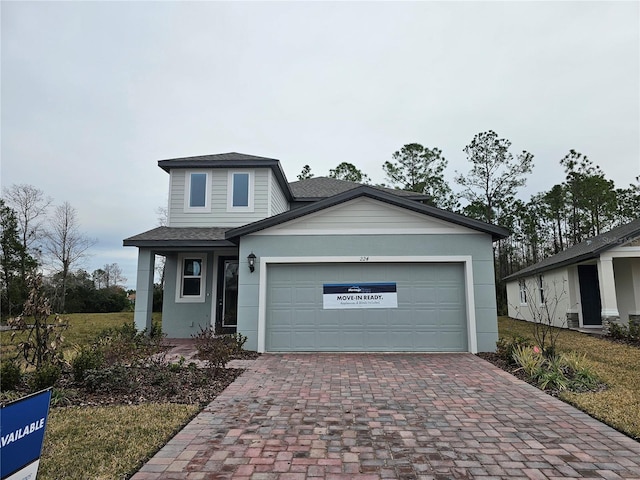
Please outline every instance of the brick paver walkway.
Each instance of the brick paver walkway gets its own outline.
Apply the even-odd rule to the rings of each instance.
[[[502,478],[541,479],[545,478],[640,479],[640,444],[564,403],[545,394],[471,354],[389,355],[334,354],[280,355],[264,354],[253,365],[163,448],[132,479],[272,479],[276,480],[313,479],[493,479]]]

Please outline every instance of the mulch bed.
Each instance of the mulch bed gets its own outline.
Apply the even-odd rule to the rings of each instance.
[[[112,374],[106,373],[104,383],[94,382],[91,388],[75,382],[70,370],[65,370],[53,389],[51,407],[133,405],[155,403],[174,403],[207,405],[239,376],[245,370],[236,368],[213,369],[186,365],[154,364],[146,367],[122,367]],[[4,394],[0,394],[0,404],[4,404],[14,398],[19,398],[29,394],[28,375],[24,375],[23,380],[16,391],[12,392],[10,397]],[[254,352],[244,352],[233,358],[240,359],[254,359],[259,355]]]

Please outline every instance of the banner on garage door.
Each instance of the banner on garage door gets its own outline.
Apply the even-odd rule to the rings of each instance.
[[[397,308],[397,289],[395,281],[394,283],[360,283],[338,284],[323,284],[323,309],[347,309],[370,308]]]

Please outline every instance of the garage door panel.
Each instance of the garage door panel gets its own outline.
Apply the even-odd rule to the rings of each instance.
[[[467,351],[467,336],[463,265],[459,264],[303,264],[297,265],[269,265],[267,272],[267,292],[266,351]],[[398,303],[397,308],[323,309],[323,284],[341,284],[384,283],[396,282]]]

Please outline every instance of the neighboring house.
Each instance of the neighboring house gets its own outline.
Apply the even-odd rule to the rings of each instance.
[[[631,322],[640,323],[640,218],[624,225],[589,239],[506,278],[509,316],[533,321],[532,313],[539,310],[540,305],[545,304],[555,307],[555,314],[552,319],[556,326],[575,328],[603,328],[606,332],[611,322],[627,325]]]
[[[166,257],[162,329],[169,337],[187,338],[212,325],[218,333],[238,332],[248,337],[245,348],[262,352],[307,351],[494,351],[497,338],[497,324],[492,241],[507,237],[507,230],[424,204],[429,198],[416,193],[369,186],[323,177],[288,183],[278,160],[235,153],[163,160],[157,164],[169,174],[168,225],[125,239],[124,245],[139,248],[135,316],[136,327],[142,329],[150,327],[155,254]]]

